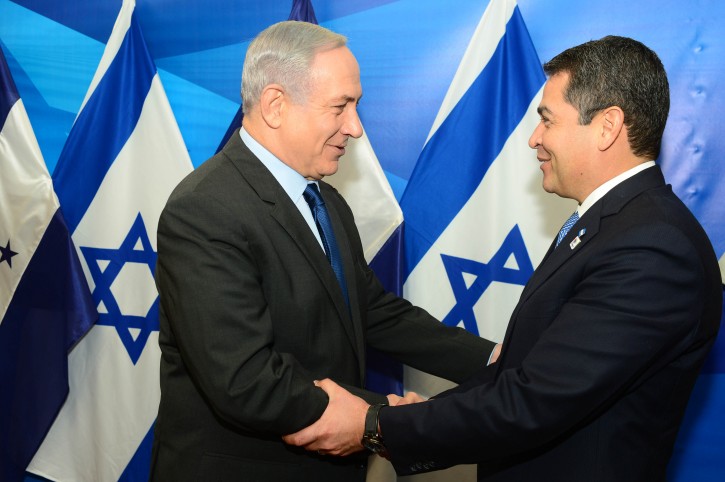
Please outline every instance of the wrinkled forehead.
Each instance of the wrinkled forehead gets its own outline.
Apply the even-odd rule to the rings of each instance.
[[[311,65],[310,73],[313,89],[319,94],[331,99],[358,101],[362,96],[362,89],[360,81],[360,73],[358,64],[353,54],[347,47],[343,46],[317,53]]]

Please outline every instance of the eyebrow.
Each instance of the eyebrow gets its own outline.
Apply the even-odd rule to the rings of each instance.
[[[543,115],[544,113],[551,114],[553,113],[545,106],[540,106],[537,108],[537,112],[539,115]]]
[[[337,97],[331,100],[332,103],[336,103],[344,101],[346,103],[350,102],[354,102],[359,103],[362,98],[362,94],[361,97],[357,99],[353,97],[345,95],[342,96],[338,97]]]

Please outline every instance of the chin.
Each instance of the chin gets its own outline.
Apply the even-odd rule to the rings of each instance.
[[[337,161],[335,161],[332,163],[324,169],[325,170],[320,173],[324,176],[330,176],[335,174],[338,170],[339,165]]]
[[[542,182],[542,187],[545,192],[552,194],[558,194],[556,191],[556,189],[550,185],[544,182],[543,184]]]

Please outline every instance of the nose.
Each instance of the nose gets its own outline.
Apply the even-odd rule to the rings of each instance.
[[[534,130],[531,135],[528,142],[529,147],[533,149],[537,149],[541,144],[541,133],[543,129],[543,122],[539,122]]]
[[[354,138],[358,138],[362,136],[363,130],[360,119],[355,106],[353,106],[347,110],[346,116],[341,129],[342,134],[350,136]]]

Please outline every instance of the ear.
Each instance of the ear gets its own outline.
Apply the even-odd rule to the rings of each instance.
[[[287,96],[283,87],[277,84],[270,84],[264,88],[260,97],[260,114],[267,125],[271,128],[276,129],[280,127],[286,108]]]
[[[616,106],[612,106],[603,110],[600,114],[600,121],[601,129],[598,141],[598,147],[600,151],[604,151],[610,148],[621,135],[626,133],[624,129],[624,114],[621,108]]]

